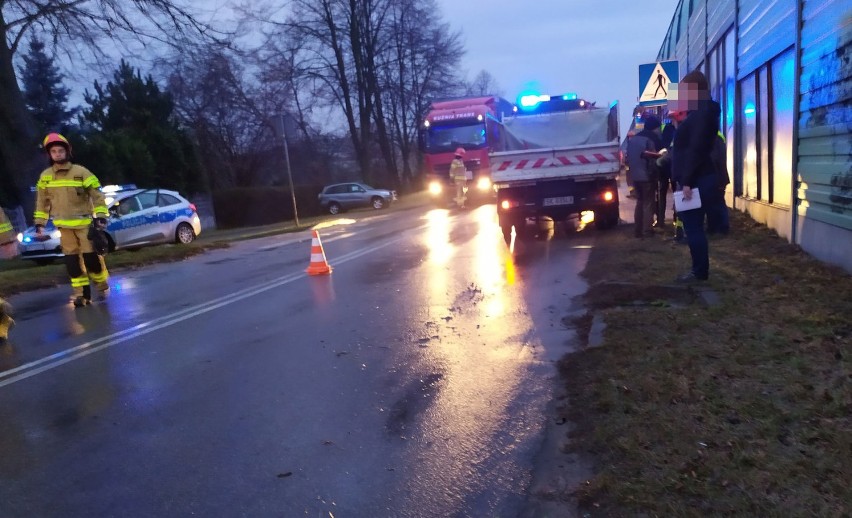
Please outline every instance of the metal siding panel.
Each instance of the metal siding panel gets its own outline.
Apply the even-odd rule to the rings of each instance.
[[[796,5],[795,0],[740,0],[740,6],[738,58],[738,79],[744,77],[789,47],[795,44],[796,16]]]
[[[688,55],[688,38],[684,35],[682,35],[681,40],[678,42],[676,50],[676,58],[679,63],[679,73],[682,78],[689,70]]]
[[[735,0],[718,0],[710,2],[707,6],[708,11],[707,30],[707,40],[708,48],[713,48],[724,35],[727,30],[735,21],[735,16],[736,12],[735,5]]]
[[[704,0],[699,0],[694,3],[692,16],[690,17],[689,24],[689,65],[692,70],[700,63],[704,61],[706,54],[706,17],[705,10],[706,6]]]
[[[798,196],[800,200],[799,213],[804,217],[852,231],[852,11],[847,0],[812,0],[804,2],[803,13],[800,100],[798,175],[802,183]]]

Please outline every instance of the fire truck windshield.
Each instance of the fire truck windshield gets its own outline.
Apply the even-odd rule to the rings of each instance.
[[[486,142],[486,132],[484,123],[479,122],[474,124],[445,126],[433,126],[428,129],[426,135],[426,148],[429,152],[436,153],[453,151],[460,146],[466,149],[476,149],[485,146]]]

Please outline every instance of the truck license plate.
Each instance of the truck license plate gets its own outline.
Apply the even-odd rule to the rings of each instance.
[[[545,198],[543,201],[543,205],[546,206],[569,205],[573,204],[573,196],[564,196],[560,197]]]

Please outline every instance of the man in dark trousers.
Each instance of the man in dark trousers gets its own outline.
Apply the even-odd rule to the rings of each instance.
[[[715,206],[719,195],[717,174],[713,164],[712,155],[718,132],[721,108],[718,103],[710,99],[707,79],[701,71],[695,70],[683,78],[678,89],[680,102],[686,102],[687,117],[678,127],[673,141],[672,173],[676,182],[681,186],[684,200],[692,200],[696,189],[702,205],[698,208],[678,212],[678,218],[682,219],[692,261],[692,266],[690,271],[677,278],[679,282],[706,281],[709,277],[709,250],[704,225],[707,208]]]
[[[659,131],[661,124],[659,118],[650,114],[644,117],[644,129],[628,141],[627,152],[628,173],[632,181],[637,198],[634,214],[635,232],[636,237],[645,237],[653,235],[652,227],[653,219],[656,209],[656,194],[658,182],[658,173],[656,163],[661,145]]]
[[[665,218],[666,214],[668,193],[671,185],[671,191],[674,192],[674,186],[671,175],[671,165],[670,161],[658,161],[659,181],[658,186],[657,201],[658,199],[655,227],[660,228],[666,228]],[[669,115],[669,121],[661,126],[661,150],[665,150],[670,151],[676,128],[675,123]]]

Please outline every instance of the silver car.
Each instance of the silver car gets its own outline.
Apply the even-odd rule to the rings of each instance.
[[[110,242],[110,250],[134,248],[161,243],[191,243],[201,232],[201,226],[196,207],[177,192],[163,189],[134,189],[115,193],[106,193],[108,210],[110,215],[106,231]],[[54,226],[52,221],[47,221],[41,241],[36,236],[35,227],[31,227],[17,236],[22,259],[31,259],[40,264],[46,264],[64,256],[61,251],[60,244],[61,231]]]
[[[336,215],[342,211],[356,208],[369,207],[378,210],[388,206],[398,198],[395,190],[377,189],[363,183],[355,182],[349,182],[330,185],[326,186],[318,196],[321,207],[330,214]]]

